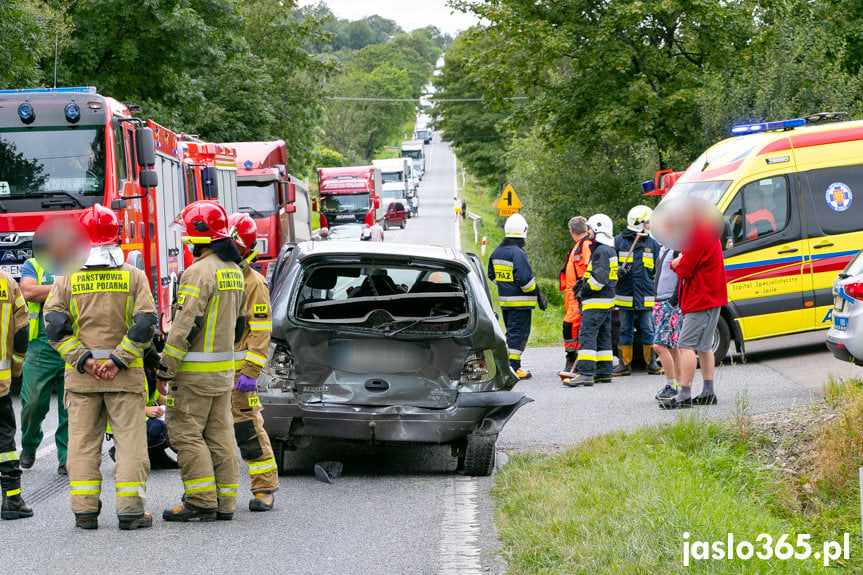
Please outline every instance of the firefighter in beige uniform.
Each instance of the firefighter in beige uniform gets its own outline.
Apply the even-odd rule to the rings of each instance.
[[[2,486],[2,510],[0,516],[5,520],[9,520],[31,517],[34,513],[25,503],[21,495],[19,457],[15,447],[15,435],[16,423],[10,391],[12,374],[20,375],[29,341],[29,327],[24,327],[29,322],[26,303],[15,280],[4,271],[0,271],[0,352],[0,486]]]
[[[48,340],[65,360],[65,403],[69,416],[69,448],[67,464],[71,490],[71,506],[76,518],[76,527],[95,530],[100,509],[102,445],[107,423],[111,425],[116,451],[114,479],[120,528],[129,530],[152,526],[152,518],[144,512],[146,485],[150,469],[144,414],[146,399],[146,384],[142,356],[152,342],[156,320],[156,310],[146,276],[138,269],[125,263],[118,242],[119,222],[114,212],[97,204],[84,213],[81,219],[89,234],[92,248],[82,270],[57,278],[45,306],[44,315]]]
[[[232,214],[229,218],[229,227],[235,229],[242,245],[237,244],[243,253],[244,261],[240,264],[243,271],[246,293],[246,308],[247,328],[235,350],[244,357],[237,361],[237,379],[232,397],[234,428],[241,455],[247,465],[251,480],[252,499],[249,503],[250,511],[268,511],[272,509],[274,498],[273,494],[278,488],[278,470],[269,438],[263,426],[262,408],[258,398],[256,380],[266,361],[272,327],[269,290],[266,279],[249,265],[258,253],[254,251],[257,235],[257,225],[248,214]]]
[[[234,386],[234,348],[245,328],[245,296],[243,276],[238,264],[242,260],[229,234],[225,210],[216,202],[205,200],[188,205],[180,216],[185,230],[182,241],[194,246],[195,261],[184,272],[180,280],[172,327],[165,344],[157,377],[161,394],[166,392],[166,420],[170,445],[177,451],[184,489],[183,504],[163,512],[164,520],[177,522],[231,520],[235,509],[239,478],[237,449],[231,413],[231,392]]]

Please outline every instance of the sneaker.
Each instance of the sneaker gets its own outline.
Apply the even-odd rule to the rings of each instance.
[[[662,401],[667,401],[673,398],[677,395],[677,391],[671,385],[667,385],[655,395],[655,399]]]
[[[216,520],[217,516],[217,509],[200,508],[185,502],[183,504],[174,508],[163,511],[163,520],[171,522],[211,522]]]
[[[693,399],[689,398],[682,401],[678,401],[674,398],[667,401],[661,401],[659,404],[660,409],[667,410],[679,409],[684,408],[691,408],[693,404]]]
[[[35,462],[36,457],[35,453],[30,453],[22,451],[19,457],[19,464],[22,469],[28,469],[32,468]]]
[[[524,380],[529,379],[533,376],[532,375],[530,371],[519,369],[514,370],[517,376],[520,380]]]
[[[718,403],[717,397],[713,394],[706,395],[700,395],[692,399],[693,406],[694,405],[704,406],[715,405]]]
[[[272,493],[256,493],[253,498],[249,503],[249,510],[255,512],[263,512],[272,510],[274,505],[274,497]]]
[[[118,515],[119,521],[119,528],[122,530],[134,530],[146,528],[150,528],[152,525],[152,517],[146,513],[139,515]]]

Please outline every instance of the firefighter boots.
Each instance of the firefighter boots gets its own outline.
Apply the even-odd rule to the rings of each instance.
[[[614,370],[612,376],[626,376],[631,375],[631,365],[633,354],[633,345],[619,345],[620,357],[620,361],[618,365]]]
[[[20,478],[2,477],[2,511],[0,511],[0,517],[5,520],[16,520],[14,519],[33,517],[33,510],[27,506],[21,495],[20,482]]]
[[[272,510],[274,505],[274,497],[272,493],[266,492],[260,492],[255,494],[253,499],[250,500],[249,505],[249,510],[255,512],[263,512]]]
[[[185,501],[183,504],[172,509],[164,510],[163,515],[163,520],[171,522],[211,522],[216,520],[217,516],[217,508],[199,508]]]
[[[119,528],[122,530],[135,530],[144,528],[148,528],[152,526],[152,517],[146,513],[139,515],[118,515],[119,523]]]
[[[647,373],[653,375],[663,374],[664,370],[657,360],[658,358],[651,345],[643,345],[643,356],[645,361]]]

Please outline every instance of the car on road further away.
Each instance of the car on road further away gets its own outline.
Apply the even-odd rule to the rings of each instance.
[[[514,413],[531,399],[513,389],[518,380],[509,365],[504,335],[493,310],[485,278],[477,257],[442,247],[379,243],[312,242],[284,247],[272,283],[273,332],[268,362],[258,381],[265,422],[280,470],[285,470],[285,451],[308,445],[311,437],[372,443],[403,442],[451,445],[460,470],[469,475],[488,475],[493,471],[497,435]]]
[[[387,230],[391,227],[397,226],[403,229],[405,228],[408,216],[404,203],[400,201],[395,201],[388,203],[384,212],[384,229]]]
[[[832,312],[832,325],[827,336],[827,345],[836,358],[859,365],[863,365],[863,250],[851,260],[843,271],[838,276],[833,285],[834,306]]]
[[[328,240],[334,241],[343,240],[360,240],[362,235],[363,228],[363,224],[355,223],[350,223],[329,227]]]

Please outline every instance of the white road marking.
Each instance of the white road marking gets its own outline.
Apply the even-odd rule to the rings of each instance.
[[[444,498],[439,551],[440,562],[437,571],[438,575],[471,575],[484,573],[480,560],[481,554],[478,543],[480,534],[476,501],[477,483],[475,479],[468,477],[454,477],[449,479]]]

